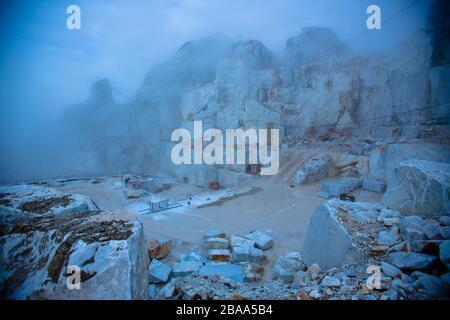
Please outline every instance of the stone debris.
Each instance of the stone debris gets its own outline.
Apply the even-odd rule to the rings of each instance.
[[[401,216],[399,212],[395,210],[383,209],[382,209],[380,213],[377,217],[376,220],[379,222],[383,222],[387,219],[400,219]]]
[[[125,189],[124,192],[125,197],[128,199],[135,199],[143,197],[148,194],[147,193],[147,192],[143,190],[137,189]]]
[[[306,267],[299,252],[291,252],[279,257],[274,266],[272,272],[272,277],[275,279],[279,279],[285,282],[293,282],[296,273],[300,271],[305,271]]]
[[[322,281],[321,284],[322,286],[329,287],[340,287],[341,284],[339,279],[333,277],[327,276],[325,276]]]
[[[450,216],[441,216],[439,219],[439,223],[444,226],[450,226]]]
[[[198,272],[203,265],[204,263],[200,261],[188,261],[186,262],[182,262],[174,263],[172,272],[174,277],[183,277],[195,272]]]
[[[399,230],[395,227],[388,230],[384,230],[379,233],[378,238],[378,243],[382,245],[392,246],[400,241]]]
[[[413,252],[432,254],[437,254],[439,251],[439,245],[443,242],[440,240],[411,240],[413,241],[408,241],[408,247],[409,251],[415,251]]]
[[[198,262],[207,263],[207,257],[203,253],[191,252],[190,253],[186,253],[181,255],[180,257],[180,261],[183,262],[192,262],[190,261]]]
[[[445,240],[447,241],[442,242],[439,247],[439,255],[440,259],[443,263],[450,264],[450,240]]]
[[[205,232],[204,236],[204,240],[206,240],[210,238],[222,238],[226,239],[226,233],[224,231],[220,230],[209,230]]]
[[[313,264],[309,266],[308,265],[307,271],[311,273],[317,273],[322,271],[320,267],[317,263],[315,263]]]
[[[158,287],[154,284],[150,284],[149,287],[148,292],[149,290],[149,300],[156,300],[158,295]]]
[[[450,286],[441,279],[438,277],[428,274],[424,274],[419,277],[419,278],[418,282],[420,286],[426,290],[427,294],[435,298],[449,297],[450,295]]]
[[[449,238],[441,230],[446,227],[440,223],[440,217],[425,219],[419,216],[400,216],[398,212],[387,209],[381,206],[364,203],[342,201],[335,199],[326,202],[319,206],[311,219],[310,225],[306,232],[302,254],[307,264],[318,263],[327,270],[339,269],[358,264],[369,264],[381,267],[382,274],[380,294],[369,296],[358,294],[352,295],[352,299],[384,299],[388,300],[397,299],[425,299],[436,298],[440,294],[440,298],[449,297],[442,284],[446,282],[438,276],[446,270],[449,260],[446,256],[444,243],[449,240],[432,240],[438,237]],[[294,282],[304,287],[310,286],[305,279],[305,273],[300,272],[296,274]],[[425,278],[429,288],[423,292],[417,289],[425,287],[417,281],[419,276],[427,273],[432,278]],[[326,280],[318,291],[323,299],[326,295],[325,288]],[[384,219],[396,219],[394,224],[386,224]],[[340,288],[344,287],[345,283],[339,277],[333,276],[341,281]],[[321,234],[320,238],[316,237],[312,238],[313,234]],[[285,279],[290,280],[290,275],[284,274]],[[320,274],[320,270],[311,272]],[[327,243],[334,243],[328,247]]]
[[[209,238],[204,241],[205,248],[208,250],[213,249],[228,249],[230,245],[229,241],[223,238],[213,237]]]
[[[162,235],[159,235],[148,241],[148,250],[149,256],[150,258],[161,259],[165,258],[169,253],[172,248],[172,240],[167,237]]]
[[[236,263],[241,266],[243,274],[244,274],[244,282],[252,282],[261,281],[263,277],[264,273],[264,267],[261,265],[257,263],[242,262],[240,263]]]
[[[381,263],[381,267],[384,274],[392,278],[397,278],[402,276],[402,271],[396,267],[386,262],[382,261]]]
[[[314,299],[319,299],[323,296],[322,295],[318,289],[314,289],[309,292],[309,296]]]
[[[441,240],[445,238],[445,228],[436,222],[432,223],[428,222],[429,223],[424,224],[422,228],[423,233],[427,236],[428,239],[433,240]]]
[[[363,180],[361,178],[351,177],[343,177],[345,178],[341,178],[337,181],[348,184],[352,186],[353,190],[358,189],[362,187]]]
[[[402,270],[422,270],[430,268],[435,261],[436,257],[431,255],[423,254],[412,252],[394,252],[389,255],[388,260],[391,264],[397,267]]]
[[[177,292],[176,284],[176,280],[175,278],[173,279],[162,287],[159,292],[157,296],[157,298],[162,300],[171,299],[175,297]]]
[[[450,286],[450,272],[448,273],[447,273],[441,276],[440,279],[448,285]]]
[[[264,257],[263,252],[263,250],[253,247],[245,246],[247,247],[239,246],[234,246],[232,252],[233,261],[238,262],[247,262],[262,263]]]
[[[338,196],[342,194],[346,194],[350,193],[354,190],[353,185],[351,182],[339,180],[335,180],[337,181],[327,182],[323,183],[322,188],[322,190],[325,194],[333,196]]]
[[[172,271],[172,267],[156,259],[153,259],[150,264],[149,267],[149,282],[155,284],[163,283],[167,282]]]
[[[273,245],[273,238],[270,236],[260,231],[254,230],[256,231],[252,231],[246,235],[245,236],[246,239],[250,240],[255,242],[255,246],[260,249],[265,250],[266,250],[270,249]]]
[[[235,235],[232,235],[230,239],[231,245],[233,247],[239,246],[248,247],[254,247],[256,243],[255,241],[246,239]]]
[[[388,227],[393,227],[391,226],[398,225],[400,222],[400,218],[385,218],[383,219],[382,220],[383,224]]]
[[[296,171],[292,179],[292,183],[293,185],[309,183],[322,180],[328,177],[328,170],[330,163],[331,159],[329,155],[323,155],[321,156],[314,156],[303,165],[300,169]]]
[[[373,192],[382,193],[386,190],[386,183],[382,181],[371,179],[364,179],[362,183],[362,189],[365,190]]]
[[[230,250],[226,249],[210,249],[212,250],[208,250],[207,255],[208,259],[215,261],[230,261],[231,259],[231,257]]]
[[[208,263],[201,267],[199,274],[201,275],[214,276],[218,276],[227,279],[240,283],[244,282],[244,274],[241,267],[237,264],[225,263]]]

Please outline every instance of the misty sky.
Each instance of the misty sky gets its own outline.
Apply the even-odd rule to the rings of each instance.
[[[133,95],[151,66],[169,57],[185,42],[219,32],[240,39],[259,39],[275,52],[281,53],[288,38],[299,33],[303,26],[320,26],[331,27],[344,40],[353,39],[351,46],[359,50],[380,49],[388,47],[425,25],[425,20],[430,0],[419,0],[417,4],[397,15],[383,26],[383,30],[366,32],[366,9],[369,4],[381,5],[383,19],[387,19],[415,1],[411,0],[205,0],[89,0],[56,1],[12,1],[8,4],[2,3],[1,17],[0,100],[2,140],[7,140],[6,132],[23,132],[31,124],[52,116],[68,104],[83,101],[87,98],[91,82],[104,77],[109,78],[114,88],[121,94],[116,97],[125,99]],[[82,30],[66,30],[66,7],[72,3],[81,6]]]

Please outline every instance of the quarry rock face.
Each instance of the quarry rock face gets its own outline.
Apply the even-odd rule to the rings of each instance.
[[[1,263],[2,277],[0,292],[3,298],[18,299],[143,299],[147,297],[148,277],[147,271],[148,261],[141,222],[97,220],[94,213],[75,213],[69,216],[29,218],[19,224],[7,226],[1,239],[4,258]],[[69,288],[67,283],[76,284],[75,278],[69,278],[79,271],[79,289]]]
[[[152,68],[132,101],[121,107],[111,99],[109,84],[102,80],[93,87],[93,97],[100,96],[105,103],[101,105],[93,98],[68,115],[68,122],[87,123],[83,136],[92,151],[92,170],[128,171],[145,173],[160,170],[193,184],[206,187],[213,181],[223,185],[234,185],[246,180],[245,165],[177,165],[168,160],[175,142],[170,141],[172,129],[183,127],[191,131],[195,120],[203,120],[203,129],[216,128],[222,131],[229,128],[279,128],[281,139],[289,136],[300,137],[329,137],[350,136],[386,140],[401,136],[413,138],[435,138],[440,126],[422,126],[424,122],[431,121],[446,124],[448,111],[442,102],[450,99],[448,90],[450,69],[444,65],[430,67],[433,53],[433,35],[419,31],[411,38],[383,54],[358,56],[328,28],[306,28],[286,42],[284,62],[277,62],[270,50],[256,39],[233,43],[224,36],[217,35],[186,43],[169,60]],[[388,181],[393,175],[394,158],[411,159],[408,155],[416,151],[394,152],[397,146],[390,145],[372,161],[371,178]],[[369,167],[362,158],[353,170],[365,176]],[[436,150],[431,158],[423,151],[424,160],[443,161],[437,147],[426,147]],[[106,122],[95,120],[101,112]],[[298,181],[306,179],[299,173]],[[105,141],[102,147],[96,141]],[[428,104],[437,106],[424,109]],[[421,147],[399,147],[404,149]]]
[[[333,31],[327,28],[310,27],[305,29],[298,35],[289,39],[288,40],[286,46],[286,66],[304,65],[320,63],[330,63],[330,59],[334,59],[339,60],[350,54],[350,50],[337,36]]]
[[[447,213],[450,209],[449,197],[450,195],[450,165],[445,163],[417,160],[409,160],[401,163],[399,167],[396,171],[396,183],[390,183],[388,189],[383,198],[383,202],[390,208],[397,210],[406,215],[418,214],[428,216],[443,213]]]
[[[90,101],[97,104],[109,105],[114,103],[114,97],[113,99],[112,89],[111,85],[108,79],[103,79],[98,81],[97,81],[92,85],[90,93]]]

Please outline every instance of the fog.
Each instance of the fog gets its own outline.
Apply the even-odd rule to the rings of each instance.
[[[11,170],[21,168],[30,169],[22,177],[38,171],[32,164],[48,165],[48,157],[54,158],[62,151],[55,148],[54,142],[69,141],[71,137],[55,136],[53,129],[57,126],[64,126],[59,117],[68,105],[88,100],[91,83],[107,77],[112,85],[115,101],[121,104],[131,100],[141,85],[146,75],[153,66],[168,59],[186,42],[218,33],[223,34],[234,40],[256,39],[261,41],[278,57],[282,57],[286,40],[297,34],[306,26],[318,26],[331,28],[356,51],[380,51],[391,47],[418,29],[425,27],[427,11],[431,1],[391,0],[366,1],[344,0],[269,0],[261,1],[225,0],[221,1],[201,0],[167,0],[155,1],[133,0],[80,0],[76,1],[16,1],[2,5],[1,30],[0,87],[1,151],[0,177],[17,176]],[[369,4],[378,4],[382,10],[382,30],[368,31],[366,27],[366,9]],[[67,30],[66,25],[66,7],[72,3],[81,7],[81,30]],[[83,166],[81,159],[73,159],[79,166]]]

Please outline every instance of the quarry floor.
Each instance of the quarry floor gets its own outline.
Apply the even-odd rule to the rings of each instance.
[[[200,250],[204,232],[210,229],[222,229],[229,235],[234,234],[243,235],[252,230],[257,229],[271,235],[274,239],[274,247],[264,252],[267,258],[266,269],[271,268],[279,256],[291,251],[301,251],[303,238],[311,216],[317,206],[325,200],[317,196],[324,181],[292,187],[282,179],[275,179],[268,177],[259,177],[247,182],[246,186],[259,187],[259,191],[252,194],[240,196],[217,205],[197,208],[204,200],[216,196],[222,191],[207,190],[188,184],[178,184],[158,194],[178,201],[182,206],[177,208],[155,213],[143,213],[139,211],[146,208],[148,198],[127,199],[124,194],[124,188],[116,185],[120,178],[109,178],[94,184],[90,181],[69,181],[55,188],[65,192],[85,194],[93,199],[101,210],[111,211],[114,218],[120,218],[128,220],[138,220],[143,223],[145,235],[148,239],[156,235],[164,235],[174,240],[174,246],[169,256],[164,259],[168,262],[176,262],[182,253]],[[353,193],[358,201],[377,202],[382,198],[380,194],[359,190]],[[192,194],[191,206],[187,202],[187,194]]]

